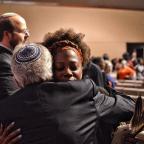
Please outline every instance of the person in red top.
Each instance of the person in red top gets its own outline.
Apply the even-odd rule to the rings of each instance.
[[[126,61],[124,59],[121,63],[121,67],[119,69],[117,73],[117,78],[120,79],[135,79],[136,74],[135,70],[134,70],[128,66],[127,65]]]

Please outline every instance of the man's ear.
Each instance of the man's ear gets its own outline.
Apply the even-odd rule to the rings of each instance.
[[[11,39],[12,35],[10,32],[6,31],[4,31],[4,36],[5,36],[9,39]]]

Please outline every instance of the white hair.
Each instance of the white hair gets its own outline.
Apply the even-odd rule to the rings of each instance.
[[[50,53],[47,48],[39,44],[36,44],[32,43],[34,44],[23,45],[18,45],[14,51],[13,54],[12,63],[11,67],[14,74],[14,76],[16,80],[17,81],[19,86],[24,87],[26,85],[31,84],[48,80],[52,79],[52,57]],[[30,47],[32,45],[33,45],[33,47],[38,49],[40,52],[41,53],[38,58],[37,57],[34,61],[32,60],[18,62],[17,60],[17,56],[19,56],[20,51],[24,51],[24,49]]]

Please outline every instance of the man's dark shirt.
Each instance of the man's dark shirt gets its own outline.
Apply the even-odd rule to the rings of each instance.
[[[19,87],[17,87],[15,82],[13,76],[11,69],[11,64],[12,52],[11,50],[0,45],[0,100],[5,98],[13,94],[13,92]]]
[[[93,80],[97,86],[99,86],[104,87],[105,85],[105,81],[104,81],[102,73],[99,67],[100,66],[98,66],[92,62],[90,61],[86,66],[83,71],[83,78],[89,78]]]

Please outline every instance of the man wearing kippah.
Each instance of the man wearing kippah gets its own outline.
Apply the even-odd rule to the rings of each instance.
[[[11,95],[17,88],[16,84],[13,78],[13,75],[11,71],[11,66],[10,68],[12,54],[14,49],[17,44],[25,42],[29,36],[29,32],[28,32],[26,23],[23,17],[15,13],[5,13],[1,15],[0,16],[0,100],[5,98]]]
[[[98,138],[99,133],[98,132],[98,127],[101,121],[104,119],[109,123],[113,123],[118,122],[121,120],[128,120],[132,115],[134,107],[134,102],[128,97],[124,97],[117,95],[114,97],[110,97],[103,94],[99,92],[96,86],[92,80],[88,79],[67,81],[68,82],[49,82],[52,78],[52,58],[48,50],[44,46],[36,44],[29,44],[23,46],[19,45],[14,52],[12,63],[12,70],[17,81],[22,88],[23,89],[18,90],[15,94],[0,102],[0,120],[4,125],[14,121],[16,128],[21,128],[22,139],[21,139],[20,143],[25,144],[102,144]],[[100,137],[99,138],[104,139]]]

